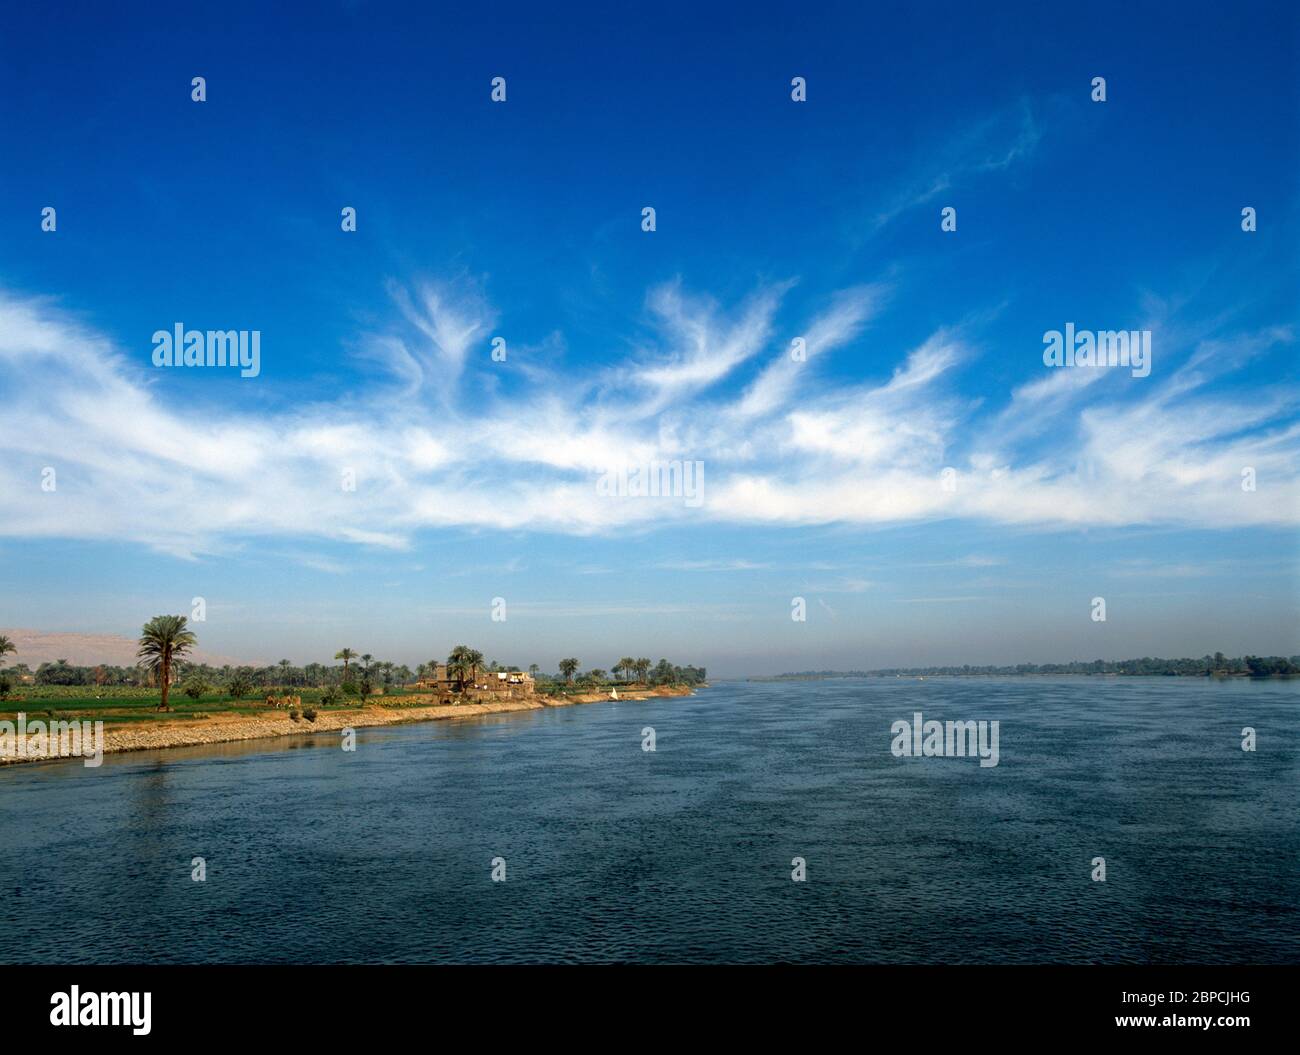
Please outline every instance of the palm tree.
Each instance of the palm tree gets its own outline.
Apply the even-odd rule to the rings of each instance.
[[[559,670],[561,674],[567,682],[572,683],[573,676],[580,666],[580,661],[576,658],[564,658],[559,663]]]
[[[640,681],[644,683],[651,665],[651,661],[647,658],[639,658],[635,661],[634,666]]]
[[[356,657],[356,653],[350,648],[345,647],[336,652],[334,659],[341,659],[343,662],[343,672],[342,681],[347,683],[348,679],[349,663],[351,659]]]
[[[457,680],[458,690],[463,692],[467,674],[473,667],[472,658],[475,654],[474,651],[463,645],[457,645],[451,651],[447,659],[447,668],[449,677],[453,677]],[[479,654],[479,662],[481,662],[481,654]]]
[[[539,668],[538,664],[534,663],[529,665],[529,673],[532,677],[536,678],[539,672]]]
[[[195,634],[186,628],[187,620],[184,616],[165,615],[155,617],[143,626],[137,654],[138,664],[156,674],[161,685],[161,701],[158,710],[169,711],[168,699],[173,662],[187,654],[197,641]]]
[[[281,685],[288,686],[290,681],[289,674],[291,663],[289,659],[283,659],[278,663],[281,673]]]
[[[6,636],[0,634],[0,671],[4,666],[4,657],[6,653],[16,653],[16,647],[10,639]],[[9,691],[11,684],[7,678],[0,676],[0,698],[4,698]]]
[[[619,671],[622,671],[625,679],[630,680],[635,667],[635,659],[628,657],[624,657],[614,666],[613,671],[617,675]]]

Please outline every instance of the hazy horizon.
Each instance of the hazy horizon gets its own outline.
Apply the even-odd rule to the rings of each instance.
[[[1043,664],[1127,660],[1149,656],[1166,659],[1198,658],[1220,652],[1232,658],[1252,654],[1262,656],[1289,656],[1297,653],[1248,647],[1238,650],[1215,648],[1196,652],[1179,653],[1089,654],[1034,660],[1020,658],[994,659],[929,660],[905,663],[874,662],[827,665],[786,666],[780,669],[735,668],[713,665],[698,657],[648,650],[653,662],[665,657],[675,664],[707,667],[711,681],[812,671],[841,671],[960,666],[1010,666],[1025,663]],[[18,654],[7,657],[4,665],[26,664],[34,672],[40,664],[65,659],[73,666],[134,666],[135,638],[125,635],[34,632],[31,628],[0,627],[0,633],[10,637],[18,644]],[[335,650],[327,648],[316,654],[297,656],[284,654],[235,657],[215,654],[200,646],[187,661],[215,666],[272,666],[287,657],[296,668],[313,662],[337,667],[341,663],[333,658]],[[412,670],[431,659],[444,662],[448,648],[421,655],[374,652],[376,660],[408,665]],[[531,657],[485,655],[485,659],[525,668],[536,662],[544,673],[555,674],[559,659],[546,661]],[[582,654],[583,668],[611,669],[622,655]],[[44,638],[35,649],[26,644],[34,633]],[[475,641],[467,639],[464,643],[474,646]]]

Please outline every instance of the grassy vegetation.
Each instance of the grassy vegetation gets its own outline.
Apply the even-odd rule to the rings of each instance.
[[[168,712],[157,711],[162,693],[136,687],[52,686],[24,686],[0,704],[0,719],[14,720],[20,710],[32,718],[54,717],[63,720],[102,720],[106,722],[165,721],[217,715],[254,715],[269,712],[265,699],[268,694],[300,696],[303,708],[321,712],[355,709],[362,705],[359,697],[344,697],[337,702],[326,703],[321,699],[332,690],[328,688],[295,688],[286,691],[268,690],[249,697],[237,699],[222,693],[205,694],[196,699],[172,692]],[[367,701],[369,705],[390,706],[412,705],[427,699],[427,695],[396,688]]]
[[[0,703],[0,719],[15,721],[18,712],[26,713],[28,719],[85,720],[113,723],[191,720],[224,715],[243,716],[276,713],[311,722],[317,713],[359,709],[362,705],[359,696],[340,696],[336,687],[277,689],[260,690],[254,695],[237,699],[219,692],[203,694],[197,699],[172,691],[169,711],[158,711],[161,693],[136,687],[52,686],[23,686],[21,690]],[[609,682],[573,684],[546,682],[539,686],[539,692],[564,697],[597,692],[653,688],[647,685]],[[392,687],[382,695],[370,697],[365,704],[389,709],[428,706],[431,698],[427,691]],[[277,710],[265,703],[266,695],[299,697],[302,704]]]

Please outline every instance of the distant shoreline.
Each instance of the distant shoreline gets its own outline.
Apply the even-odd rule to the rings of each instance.
[[[869,670],[809,670],[751,677],[749,681],[802,681],[847,678],[1014,677],[1119,676],[1238,677],[1265,678],[1300,676],[1300,656],[1262,656],[1250,654],[1231,658],[1220,651],[1202,656],[1169,658],[1148,656],[1113,660],[1099,659],[1041,663],[991,664],[942,664],[905,668],[880,668]]]
[[[796,682],[830,680],[971,678],[1058,678],[1062,677],[1107,678],[1159,677],[1264,680],[1292,680],[1300,676],[1295,673],[1252,674],[1248,672],[1227,671],[1208,673],[1142,672],[1119,672],[1044,671],[1022,672],[1010,671],[959,673],[947,672],[919,672],[832,672],[821,674],[786,674],[766,676],[752,676],[742,679],[749,682]]]

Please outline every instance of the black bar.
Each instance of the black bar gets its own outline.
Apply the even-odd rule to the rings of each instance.
[[[176,966],[0,967],[5,1003],[5,1039],[98,1041],[112,1035],[132,1043],[202,1040],[203,1044],[271,1039],[373,1042],[387,1032],[494,1042],[633,1038],[672,1046],[713,1036],[756,1036],[820,1046],[836,1031],[868,1043],[892,1037],[925,1043],[939,1038],[994,1043],[1041,1040],[1085,1041],[1129,1036],[1134,1042],[1241,1044],[1291,1037],[1296,1021],[1297,967],[1114,967],[1110,966],[904,967],[366,966]],[[54,993],[71,994],[74,985],[84,1006],[86,994],[130,993],[149,994],[148,1035],[135,1035],[132,1026],[51,1025]],[[1210,1027],[1178,1023],[1178,1019],[1213,1019]]]

